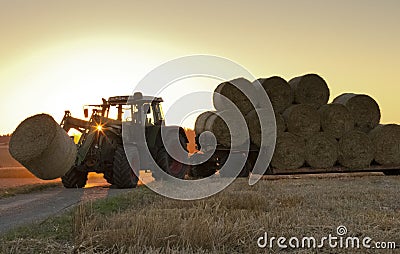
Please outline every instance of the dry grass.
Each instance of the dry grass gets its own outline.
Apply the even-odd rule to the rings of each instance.
[[[55,248],[61,252],[90,253],[242,253],[279,252],[278,248],[263,250],[257,247],[256,240],[266,231],[271,236],[301,237],[306,236],[313,236],[318,239],[329,234],[335,235],[337,226],[344,225],[348,228],[348,236],[368,236],[377,241],[395,241],[400,244],[400,205],[398,201],[400,177],[388,177],[370,176],[368,177],[351,177],[331,179],[292,179],[272,181],[263,181],[253,186],[248,186],[244,179],[235,181],[230,187],[219,194],[206,199],[195,201],[178,201],[165,198],[155,194],[146,188],[142,188],[115,198],[81,205],[69,214],[37,226],[15,232],[2,239],[0,251],[10,253],[52,252]],[[292,253],[314,253],[313,249],[293,250],[285,250]],[[317,250],[320,253],[344,252],[327,248]],[[358,253],[367,253],[367,249],[360,249]],[[354,253],[356,249],[351,249],[348,253]]]
[[[8,146],[9,145],[1,145],[0,143],[0,168],[3,167],[16,167],[21,166],[17,161],[13,159],[9,153]]]

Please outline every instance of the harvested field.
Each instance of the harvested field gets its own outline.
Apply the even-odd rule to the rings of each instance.
[[[16,161],[9,153],[9,149],[8,145],[0,145],[0,168],[3,167],[18,167],[22,165]]]
[[[345,105],[348,109],[352,115],[355,123],[355,129],[362,131],[367,133],[374,128],[379,124],[381,115],[379,106],[374,99],[367,95],[361,94],[345,93],[333,99],[333,103],[339,103]]]
[[[144,188],[140,188],[120,196],[79,206],[66,215],[50,219],[43,223],[21,229],[7,235],[1,241],[0,252],[9,253],[43,253],[47,251],[53,252],[100,253],[274,253],[282,251],[293,253],[335,253],[343,252],[352,253],[382,253],[373,249],[357,248],[346,249],[337,247],[333,249],[326,245],[318,249],[309,248],[289,249],[284,250],[276,245],[261,250],[257,245],[257,240],[267,232],[269,237],[294,237],[301,238],[307,236],[320,239],[329,235],[337,236],[337,228],[342,225],[347,228],[346,237],[370,237],[375,242],[382,241],[400,243],[400,220],[399,216],[400,206],[397,200],[399,192],[400,177],[364,176],[356,177],[284,179],[269,181],[262,181],[253,186],[248,186],[246,179],[237,180],[225,190],[215,196],[196,201],[177,201],[162,197]],[[388,254],[396,250],[386,250]]]

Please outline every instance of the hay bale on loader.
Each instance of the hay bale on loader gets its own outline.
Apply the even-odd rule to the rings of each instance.
[[[283,116],[284,117],[288,132],[298,135],[306,137],[320,131],[320,117],[317,110],[308,104],[298,104],[290,107],[284,111]]]
[[[310,104],[317,108],[318,108],[322,105],[327,103],[329,99],[330,92],[326,82],[323,78],[316,74],[307,74],[302,76],[296,77],[290,80],[289,83],[292,88],[294,92],[294,103],[299,104]]]
[[[213,98],[213,104],[215,108],[218,111],[235,110],[226,100],[228,100],[235,104],[243,115],[245,115],[255,108],[256,105],[253,106],[251,100],[255,101],[256,95],[255,87],[253,86],[251,82],[246,79],[242,78],[238,78],[227,82],[220,83],[214,91]],[[237,87],[240,87],[245,92],[243,92]]]
[[[345,105],[353,116],[355,124],[355,129],[362,131],[367,133],[378,125],[380,121],[381,116],[379,106],[374,99],[367,95],[361,94],[345,93],[333,99],[333,103],[337,103]]]
[[[9,146],[10,154],[33,174],[37,177],[44,180],[54,179],[62,176],[69,171],[75,162],[77,150],[76,146],[72,140],[67,134],[52,117],[46,114],[39,114],[26,119],[20,123],[12,135]]]
[[[369,134],[375,148],[375,158],[374,158],[376,162],[382,165],[391,166],[396,166],[400,165],[400,125],[394,124],[389,124],[385,125],[379,125],[372,130]]]
[[[275,133],[272,132],[273,128],[273,119],[265,119],[266,121],[263,126],[263,130],[261,130],[261,126],[258,114],[266,116],[270,114],[269,110],[265,109],[255,109],[247,114],[245,118],[249,131],[250,138],[253,143],[259,147],[261,147],[261,137],[268,138],[274,137]],[[284,132],[286,128],[284,120],[281,114],[275,112],[276,135],[279,135]]]
[[[307,138],[305,144],[305,160],[308,165],[314,168],[326,168],[334,166],[338,158],[338,143],[336,139],[327,133],[323,132],[320,132]]]
[[[288,82],[282,78],[277,76],[264,79],[258,79],[253,82],[253,86],[257,82],[260,84],[267,94],[271,102],[273,108],[276,113],[281,113],[293,103],[294,96],[293,91]]]
[[[354,127],[354,120],[350,112],[347,107],[342,104],[333,103],[335,104],[327,104],[320,107],[319,112],[321,120],[321,128],[323,132],[325,132],[338,139],[346,132],[351,131]]]
[[[205,126],[205,131],[209,131],[213,133],[217,141],[217,143],[222,145],[227,148],[232,147],[239,147],[243,145],[248,141],[248,137],[246,137],[245,133],[248,132],[245,122],[244,117],[240,113],[233,110],[225,110],[227,111],[217,112],[209,116],[206,121]],[[240,124],[240,118],[243,118],[243,124],[244,125]],[[230,128],[228,126],[229,123],[231,123]]]
[[[278,169],[296,169],[301,167],[305,162],[305,145],[304,138],[298,136],[288,132],[285,132],[278,135],[274,152],[271,162],[271,167]]]
[[[375,149],[373,144],[371,140],[368,135],[361,131],[353,130],[345,133],[339,141],[338,162],[343,166],[348,168],[357,169],[361,169],[367,167],[369,167],[374,158]]]

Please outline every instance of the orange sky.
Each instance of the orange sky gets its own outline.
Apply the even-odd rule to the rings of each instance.
[[[382,123],[400,122],[400,117],[397,112],[400,89],[399,61],[400,57],[400,0],[305,1],[167,1],[106,1],[102,0],[70,1],[37,0],[33,1],[5,0],[0,2],[0,117],[0,135],[12,132],[20,121],[33,114],[47,112],[60,122],[64,109],[71,109],[73,115],[82,116],[81,109],[83,104],[100,102],[101,97],[130,93],[137,82],[148,72],[160,64],[177,57],[193,54],[213,54],[230,59],[242,65],[257,77],[281,76],[286,79],[310,72],[318,73],[326,79],[331,90],[331,99],[344,92],[356,92],[369,94],[378,101],[382,112]],[[212,91],[211,83],[198,88]],[[164,99],[168,101],[168,93]]]

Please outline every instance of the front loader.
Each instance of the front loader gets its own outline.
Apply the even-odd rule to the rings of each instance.
[[[148,96],[144,96],[140,93],[135,93],[133,97],[127,96],[119,96],[111,97],[107,100],[103,99],[103,103],[98,105],[89,105],[84,109],[85,117],[88,118],[89,108],[92,108],[92,114],[88,121],[72,117],[70,112],[66,111],[60,126],[67,132],[72,128],[82,133],[77,145],[78,152],[74,166],[62,177],[62,183],[67,188],[81,188],[85,186],[89,172],[102,173],[107,182],[118,188],[133,188],[138,184],[139,169],[151,169],[155,179],[161,179],[165,175],[153,169],[158,166],[166,173],[178,178],[183,178],[188,170],[187,165],[174,159],[167,151],[166,144],[174,139],[188,155],[187,146],[188,140],[182,127],[174,126],[166,126],[161,106],[162,98]],[[134,133],[129,138],[139,137],[129,142],[129,151],[124,150],[122,128],[123,124],[129,127],[129,131]],[[163,139],[161,133],[161,128],[167,135],[167,140]]]

